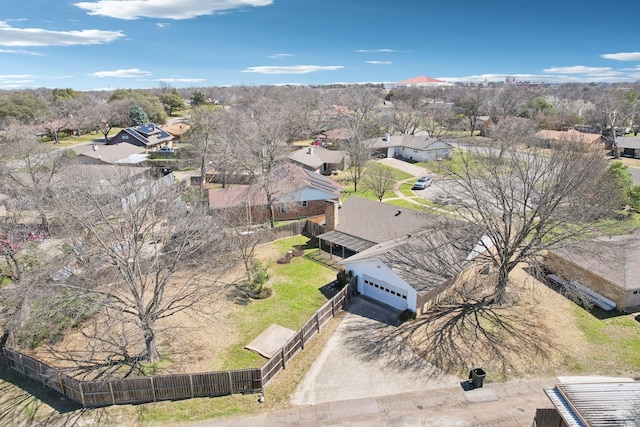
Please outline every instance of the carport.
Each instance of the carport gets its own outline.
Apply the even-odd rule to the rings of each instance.
[[[340,257],[343,259],[365,250],[375,245],[376,243],[336,230],[332,230],[317,236],[319,243],[319,250],[323,249],[322,244],[324,243],[329,246],[329,250],[328,250],[331,259],[334,253],[334,249],[340,250]]]

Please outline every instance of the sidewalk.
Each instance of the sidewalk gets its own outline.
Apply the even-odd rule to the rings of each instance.
[[[221,426],[225,427],[246,426],[258,427],[277,426],[381,426],[491,426],[498,427],[531,426],[537,409],[553,407],[543,390],[546,387],[553,387],[558,381],[554,378],[543,380],[522,380],[505,383],[485,383],[483,388],[467,391],[461,386],[353,400],[346,400],[312,405],[294,406],[288,410],[241,417],[218,419],[189,424],[193,427],[200,426]]]

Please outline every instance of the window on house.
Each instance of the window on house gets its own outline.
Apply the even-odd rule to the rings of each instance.
[[[308,206],[308,202],[305,200],[306,201],[302,201],[301,204],[302,207],[306,207]]]
[[[286,204],[280,204],[280,211],[281,213],[285,213],[287,212],[287,208]]]
[[[128,140],[128,135],[125,134],[121,136],[122,140]]]

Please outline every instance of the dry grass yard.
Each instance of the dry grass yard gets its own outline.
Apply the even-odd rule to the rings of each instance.
[[[449,372],[464,378],[470,367],[482,367],[488,374],[487,381],[506,381],[524,377],[548,377],[558,375],[614,375],[637,376],[640,371],[640,362],[636,356],[640,351],[640,323],[631,315],[606,316],[604,312],[584,310],[532,277],[522,268],[514,272],[511,288],[512,305],[498,308],[481,304],[488,288],[480,281],[456,304],[443,305],[424,316],[397,329],[395,339],[401,334],[420,354]],[[75,421],[82,425],[155,425],[282,409],[289,406],[289,398],[341,320],[338,316],[312,342],[266,389],[266,403],[259,404],[255,395],[237,395],[212,399],[199,399],[132,406],[123,406],[89,410],[81,410],[38,384],[11,372],[3,371],[0,377],[0,424],[13,423],[25,425],[63,425]],[[173,319],[189,325],[181,333],[163,344],[164,348],[176,350],[171,360],[158,365],[158,371],[184,371],[220,369],[234,363],[228,359],[247,338],[233,315],[243,308],[220,300],[220,306],[210,316],[182,317]],[[290,243],[261,248],[260,256],[270,267]],[[276,276],[271,280],[284,281],[282,277]],[[177,351],[182,348],[190,348],[189,352]],[[290,283],[283,289],[291,289]]]

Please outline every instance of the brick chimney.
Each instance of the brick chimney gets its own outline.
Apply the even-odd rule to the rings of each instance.
[[[340,202],[336,200],[327,200],[325,208],[325,232],[333,230],[339,223],[339,212]]]

